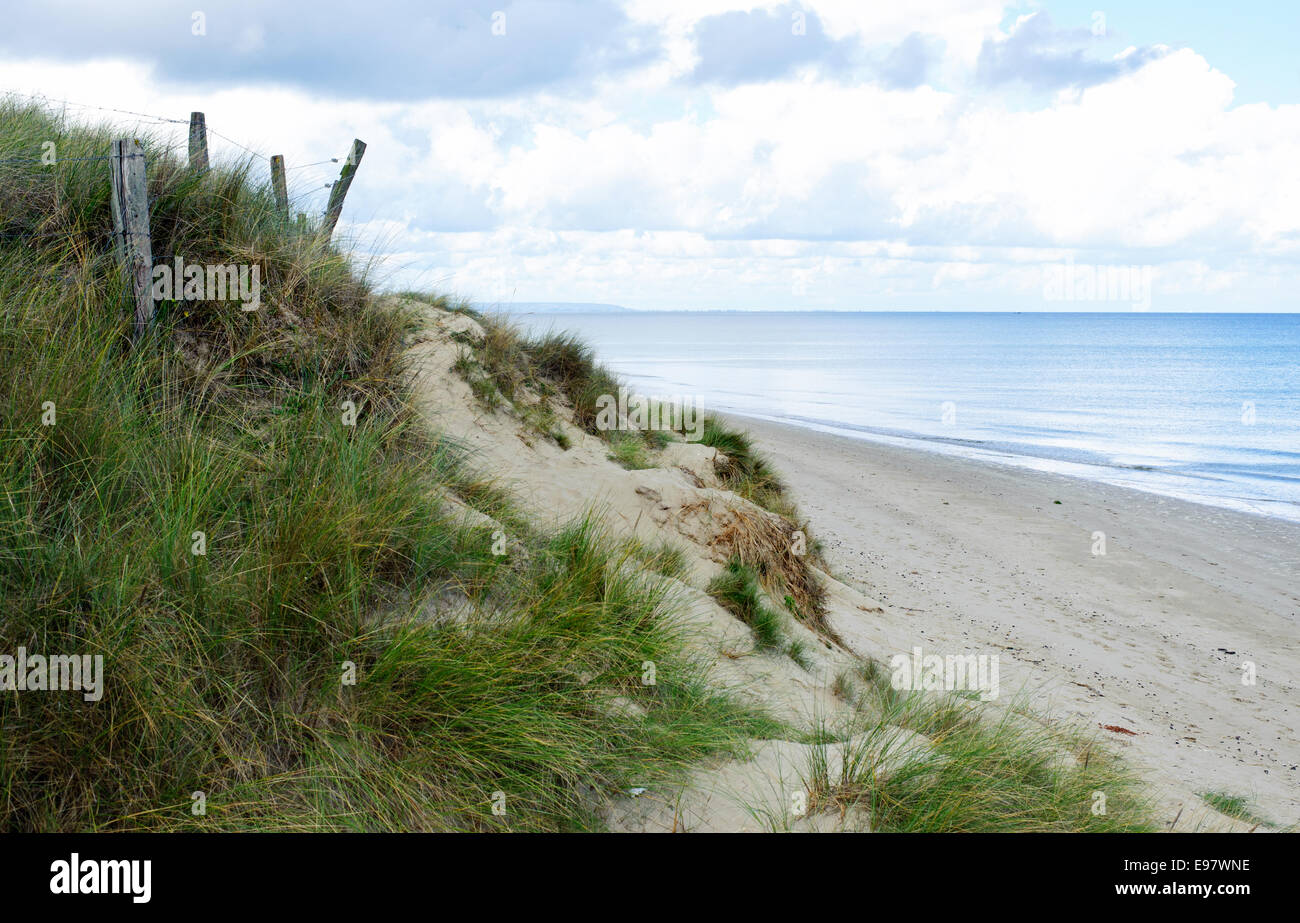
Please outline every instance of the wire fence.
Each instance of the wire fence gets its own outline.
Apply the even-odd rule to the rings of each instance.
[[[27,176],[56,176],[46,168],[73,163],[108,162],[115,159],[113,154],[85,157],[58,157],[6,158],[0,159],[0,166],[7,166],[19,169],[35,166],[40,169],[27,171]],[[94,229],[79,229],[55,231],[17,230],[3,226],[5,217],[0,213],[0,240],[70,238],[77,235],[94,234]],[[300,189],[288,198],[288,203],[294,207],[334,185],[330,182],[321,183],[319,179],[311,185]],[[163,189],[151,198],[149,204],[150,218],[155,217],[157,204],[177,196],[184,196],[186,191],[178,189]],[[210,167],[188,171],[190,177],[201,177],[219,168]],[[149,154],[121,154],[121,160],[145,159],[147,164]],[[292,220],[291,214],[284,214],[283,219]]]
[[[11,92],[4,95],[25,99],[52,108],[56,105],[84,110],[126,115],[160,124],[191,126],[190,120],[173,118],[158,114],[83,103],[48,96]],[[0,165],[35,163],[50,166],[55,163],[86,162],[111,159],[108,155],[82,158],[51,158],[42,150],[26,152],[5,152],[16,156],[0,160]],[[300,178],[311,185],[296,192],[289,198],[295,207],[306,203],[334,184],[329,178],[318,171],[313,174],[305,174]],[[270,158],[235,139],[206,125],[206,133],[222,140],[256,159],[269,165]],[[342,157],[328,157],[323,159],[294,165],[285,164],[286,173],[342,162]],[[168,153],[176,153],[187,147],[183,142],[165,146],[162,150]],[[328,209],[323,207],[317,214],[321,216],[327,214]],[[208,166],[203,172],[214,169]]]
[[[270,167],[269,185],[278,218],[288,227],[328,243],[365,145],[356,139],[336,182],[322,182],[320,167],[341,162],[337,156],[287,166],[281,156],[270,158],[207,125],[204,113],[194,112],[189,121],[150,113],[10,92],[9,97],[22,97],[44,108],[64,107],[59,118],[67,120],[66,108],[125,115],[159,124],[189,126],[185,142],[151,143],[147,152],[138,138],[114,139],[111,154],[59,158],[54,142],[45,142],[37,149],[0,150],[0,168],[8,168],[0,187],[17,182],[16,172],[59,178],[58,166],[77,163],[109,162],[113,224],[110,236],[107,227],[81,227],[81,221],[66,214],[0,214],[0,240],[21,240],[28,243],[57,239],[104,244],[110,238],[124,268],[123,281],[136,306],[134,341],[152,324],[156,305],[150,281],[155,266],[174,257],[153,252],[152,221],[167,212],[159,207],[171,197],[184,194],[182,187],[163,189],[151,197],[149,193],[149,160],[161,158],[189,163],[185,176],[201,177],[213,171],[208,155],[208,135],[219,138]],[[305,212],[292,213],[326,188],[331,190],[328,206],[322,211],[319,226],[308,223]],[[300,181],[292,197],[287,191],[287,173],[293,170]],[[46,229],[62,221],[66,226],[58,231]]]

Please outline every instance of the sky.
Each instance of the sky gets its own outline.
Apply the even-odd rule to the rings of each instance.
[[[147,0],[51,0],[8,9],[0,46],[0,91],[41,97],[73,118],[112,123],[183,143],[189,112],[204,111],[218,158],[285,156],[295,208],[318,213],[353,137],[368,143],[339,227],[382,286],[441,291],[487,304],[585,300],[645,309],[1300,311],[1300,62],[1292,48],[1300,26],[1295,0],[1222,4],[1135,0],[1110,7],[1105,0],[966,0],[734,2],[730,0],[375,0],[349,5],[293,0],[196,0],[184,5]]]

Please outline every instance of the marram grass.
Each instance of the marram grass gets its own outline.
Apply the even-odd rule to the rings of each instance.
[[[130,302],[112,256],[106,160],[0,170],[0,569],[0,649],[103,655],[104,698],[91,704],[75,692],[0,692],[0,830],[540,830],[597,828],[599,799],[714,753],[733,753],[775,725],[710,691],[675,633],[671,601],[650,575],[626,572],[618,545],[586,521],[550,538],[518,527],[524,554],[494,557],[489,535],[451,522],[438,499],[452,495],[511,524],[520,519],[501,495],[464,466],[453,447],[416,427],[403,386],[403,351],[417,323],[411,314],[381,308],[345,255],[284,224],[244,163],[195,176],[147,139],[155,255],[181,255],[187,263],[255,263],[261,266],[263,311],[214,302],[164,302],[148,339],[128,349]],[[51,139],[66,159],[108,150],[108,131],[65,126],[34,108],[0,105],[0,151],[26,150]],[[443,618],[429,597],[461,599],[470,618]],[[636,718],[606,707],[615,690],[642,707]],[[656,685],[641,684],[645,663],[656,664]]]

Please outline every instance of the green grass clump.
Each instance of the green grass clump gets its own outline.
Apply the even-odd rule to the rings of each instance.
[[[705,417],[700,443],[717,449],[724,457],[715,464],[720,479],[728,489],[764,508],[788,518],[794,518],[796,514],[795,506],[788,495],[786,486],[769,462],[754,447],[748,434],[728,427],[715,417]]]
[[[813,759],[807,774],[818,808],[857,806],[868,811],[872,831],[887,832],[1149,832],[1159,829],[1141,784],[1131,771],[1092,738],[1035,717],[1016,702],[1003,709],[955,693],[938,694],[892,689],[889,673],[873,661],[866,661],[854,674],[842,673],[834,683],[835,694],[861,708],[861,718],[837,737],[851,742],[832,779],[825,754]],[[924,736],[908,740],[908,731]]]
[[[624,546],[629,554],[648,570],[673,579],[684,581],[689,575],[689,566],[685,553],[679,545],[663,540],[654,545],[649,545],[639,539],[634,538],[627,541]]]
[[[797,664],[806,671],[811,671],[813,667],[813,663],[808,653],[809,647],[807,643],[801,640],[796,639],[789,642],[786,649],[787,655]]]
[[[1008,712],[996,719],[977,707],[977,717],[957,722],[944,704],[939,706],[942,714],[917,720],[937,725],[932,752],[907,762],[902,769],[884,776],[867,794],[876,830],[943,832],[1151,832],[1157,831],[1138,780],[1113,758],[1097,750],[1085,763],[1066,760],[1065,739],[1051,729],[1029,730]],[[1098,793],[1105,795],[1105,814],[1094,813]]]
[[[485,374],[482,368],[474,359],[469,351],[463,349],[451,367],[470,387],[471,393],[479,404],[488,411],[495,411],[504,405],[503,397],[498,387],[491,377]]]
[[[625,468],[631,470],[639,470],[654,467],[654,463],[650,458],[646,443],[640,435],[632,432],[615,431],[610,434],[609,442],[611,449],[608,457]]]
[[[754,570],[733,557],[727,564],[723,571],[708,584],[706,591],[724,607],[752,629],[758,644],[763,647],[774,648],[780,645],[782,638],[781,616],[763,601],[762,590]]]
[[[1216,810],[1225,815],[1248,823],[1265,827],[1276,830],[1277,825],[1263,817],[1249,798],[1239,795],[1233,795],[1223,792],[1212,791],[1201,793],[1200,797],[1208,804]]]
[[[710,754],[739,753],[748,737],[771,732],[772,722],[710,691],[676,633],[672,599],[656,576],[627,571],[618,545],[584,521],[549,537],[531,531],[500,490],[467,468],[460,450],[419,426],[407,392],[406,351],[419,326],[413,310],[382,307],[347,254],[278,215],[270,188],[243,163],[195,174],[146,137],[154,253],[197,263],[256,263],[262,271],[262,308],[248,313],[232,302],[163,302],[149,335],[130,345],[132,307],[112,249],[108,166],[109,130],[66,125],[38,108],[0,102],[0,161],[55,141],[57,165],[0,164],[0,609],[0,651],[103,656],[103,699],[86,703],[78,691],[0,691],[0,830],[332,830],[593,829],[602,797]],[[449,496],[494,516],[522,552],[494,556],[490,529],[462,527],[443,512]],[[635,717],[603,707],[614,692],[639,704]],[[438,600],[464,601],[463,616],[454,619]],[[206,814],[191,813],[195,791],[206,796]],[[657,665],[655,685],[641,682],[648,662]]]

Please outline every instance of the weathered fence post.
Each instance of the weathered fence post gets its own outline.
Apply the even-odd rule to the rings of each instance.
[[[205,115],[201,112],[192,112],[190,121],[189,134],[189,167],[194,170],[207,170],[209,166],[209,159]]]
[[[277,209],[283,218],[288,218],[288,198],[284,159],[282,155],[273,155],[270,159],[270,164],[272,184]]]
[[[135,299],[133,339],[139,339],[153,318],[154,310],[151,287],[153,265],[151,248],[145,154],[142,146],[137,139],[113,140],[110,160],[112,184],[111,204],[117,252],[131,280]]]
[[[329,240],[341,212],[346,195],[366,148],[366,144],[358,139],[354,139],[350,152],[341,170],[340,178],[333,184],[322,229],[324,239]]]

